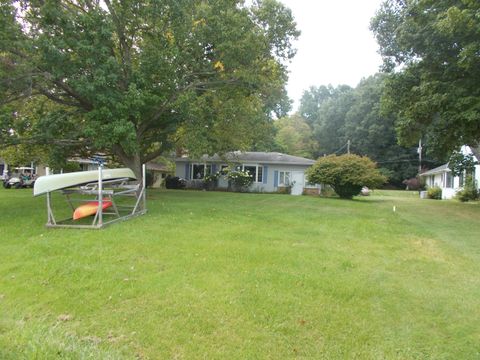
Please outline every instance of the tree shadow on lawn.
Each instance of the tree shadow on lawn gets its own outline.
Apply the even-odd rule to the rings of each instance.
[[[357,204],[361,204],[380,203],[384,203],[390,201],[392,200],[390,199],[375,199],[366,197],[362,197],[358,196],[351,199],[342,198],[334,196],[328,197],[324,197],[320,196],[320,198],[333,200],[340,201],[347,203],[349,202]]]

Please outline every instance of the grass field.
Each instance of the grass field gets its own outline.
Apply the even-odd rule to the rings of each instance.
[[[6,190],[0,189],[0,359],[7,359],[290,359],[480,359],[480,204],[463,204],[452,201],[419,200],[416,194],[400,192],[378,192],[373,196],[352,201],[280,195],[241,194],[183,191],[150,191],[147,215],[97,231],[85,230],[46,229],[45,198],[32,198],[30,190]]]

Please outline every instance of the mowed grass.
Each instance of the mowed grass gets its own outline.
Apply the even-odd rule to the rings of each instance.
[[[0,359],[73,359],[271,359],[480,359],[480,205],[445,201],[419,200],[417,194],[401,192],[378,192],[373,196],[352,201],[280,195],[182,191],[149,191],[148,214],[101,230],[46,229],[45,198],[32,198],[30,190],[2,190],[0,194]]]

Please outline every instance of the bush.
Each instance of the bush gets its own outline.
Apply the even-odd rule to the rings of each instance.
[[[219,172],[208,175],[207,174],[204,178],[204,189],[209,190],[215,190],[218,184],[218,178],[220,177],[220,173]]]
[[[463,202],[467,202],[471,200],[475,200],[478,199],[479,195],[478,191],[476,188],[475,183],[472,176],[468,175],[465,180],[465,185],[463,189],[464,190],[459,191],[456,196],[459,201]]]
[[[178,177],[175,177],[168,175],[165,180],[165,187],[168,189],[184,189],[186,186],[186,182],[185,180]]]
[[[333,155],[319,158],[315,164],[307,170],[307,176],[309,183],[313,183],[330,185],[337,194],[342,198],[350,199],[354,196],[360,194],[362,187],[366,186],[370,188],[375,188],[381,185],[387,181],[387,177],[381,174],[372,160],[367,157],[363,157],[352,154],[348,154],[339,156]]]
[[[433,187],[428,188],[427,193],[427,198],[431,199],[435,199],[438,200],[442,199],[442,190],[441,188],[437,186],[433,186]]]
[[[419,177],[417,177],[413,178],[407,179],[402,182],[405,186],[406,184],[406,190],[423,190],[425,187],[425,183],[424,179]]]
[[[227,173],[227,178],[229,182],[229,183],[235,191],[243,191],[247,189],[253,182],[253,177],[246,171],[229,170]]]

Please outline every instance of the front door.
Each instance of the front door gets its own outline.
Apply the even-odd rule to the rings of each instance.
[[[302,195],[304,187],[304,172],[302,171],[295,171],[293,172],[292,173],[292,177],[291,181],[292,185],[291,192],[292,195]]]

